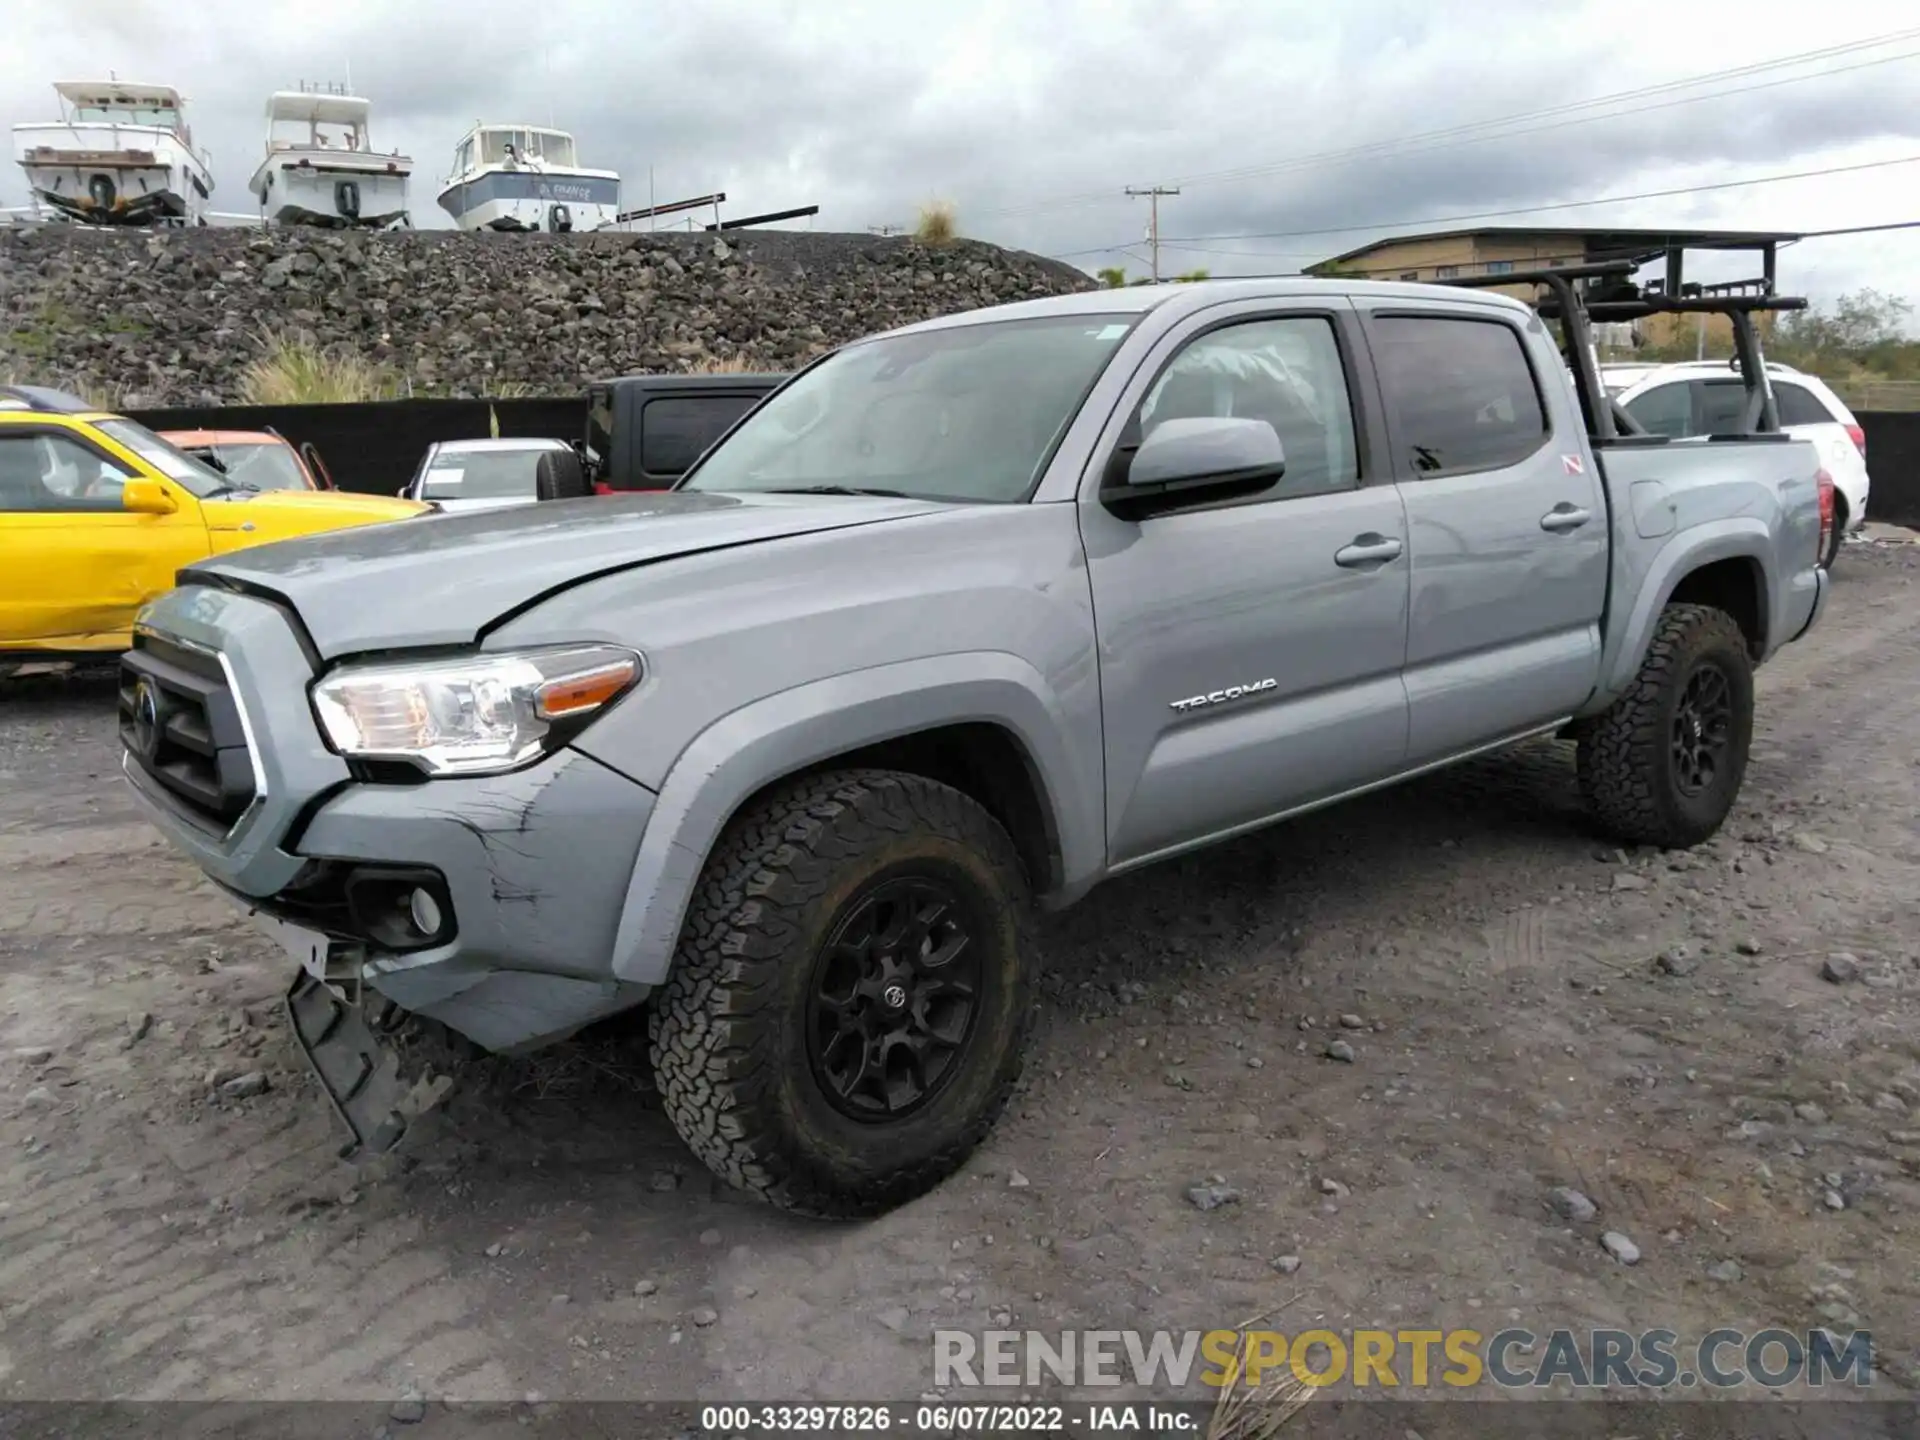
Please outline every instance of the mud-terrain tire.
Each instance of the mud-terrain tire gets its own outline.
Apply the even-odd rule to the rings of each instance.
[[[689,907],[670,976],[649,1006],[651,1056],[664,1108],[685,1142],[718,1176],[789,1211],[832,1219],[879,1214],[933,1188],[962,1164],[998,1118],[1018,1078],[1033,1010],[1036,975],[1027,880],[1011,839],[986,810],[955,789],[915,775],[861,768],[811,776],[780,788],[734,819],[714,849]],[[917,1083],[923,1093],[909,1104],[898,1098]]]
[[[1730,614],[1703,605],[1677,604],[1665,608],[1638,674],[1623,695],[1584,728],[1578,752],[1578,775],[1583,799],[1602,827],[1619,841],[1673,848],[1696,846],[1717,832],[1738,796],[1750,749],[1754,709],[1753,668],[1745,637]]]

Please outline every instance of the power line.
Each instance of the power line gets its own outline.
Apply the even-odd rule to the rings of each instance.
[[[1220,183],[1345,162],[1361,158],[1382,158],[1521,136],[1810,81],[1914,58],[1920,51],[1877,57],[1854,64],[1696,95],[1659,100],[1652,104],[1596,114],[1577,114],[1624,101],[1640,99],[1844,55],[1920,36],[1920,29],[1910,29],[1724,70],[1536,110],[1336,150],[1316,152],[1267,163],[1177,178],[1180,185]],[[1115,198],[1112,190],[1057,197],[1048,201],[981,212],[983,218],[1013,218]],[[1509,132],[1509,127],[1564,116],[1550,124]]]
[[[1920,162],[1920,154],[1909,156],[1758,177],[1685,186],[1647,192],[1466,213],[1450,216],[1290,231],[1206,235],[1181,238],[1199,241],[1213,241],[1243,239],[1286,239],[1346,233],[1357,230],[1432,225],[1533,213],[1566,208],[1577,208],[1658,198],[1666,198],[1864,171]]]
[[[1682,196],[1878,169],[1920,162],[1920,154],[1891,159],[1643,192],[1423,218],[1364,222],[1337,226],[1279,232],[1260,232],[1179,237],[1160,242],[1167,248],[1206,253],[1282,256],[1301,252],[1247,251],[1210,249],[1206,242],[1270,239],[1296,239],[1408,227],[1443,226],[1468,221],[1542,213],[1550,211]],[[1105,246],[1053,255],[1056,260],[1105,253],[1117,247]]]

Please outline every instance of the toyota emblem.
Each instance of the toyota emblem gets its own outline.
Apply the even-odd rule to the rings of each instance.
[[[133,735],[135,748],[142,757],[150,762],[157,758],[161,737],[161,716],[158,692],[150,681],[143,678],[137,683],[134,696]]]
[[[885,1003],[890,1009],[899,1010],[906,1006],[908,998],[906,990],[902,985],[896,982],[886,986],[882,993],[882,997]]]

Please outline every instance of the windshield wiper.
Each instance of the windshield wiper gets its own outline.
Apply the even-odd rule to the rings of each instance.
[[[805,494],[909,498],[905,492],[896,489],[852,487],[838,484],[821,484],[815,485],[779,488],[762,492],[776,494]]]

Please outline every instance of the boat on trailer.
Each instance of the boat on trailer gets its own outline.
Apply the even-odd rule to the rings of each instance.
[[[111,78],[97,81],[60,81],[53,86],[61,103],[60,121],[26,122],[13,126],[17,162],[25,173],[36,207],[60,217],[93,225],[140,226],[203,224],[213,185],[208,156],[194,148],[181,93],[171,86],[127,83]]]
[[[317,87],[303,84],[299,90],[275,92],[268,101],[266,154],[248,183],[266,219],[278,225],[341,228],[385,228],[411,225],[408,197],[413,160],[396,152],[376,152],[369,137],[370,101],[336,86]]]
[[[456,146],[454,169],[437,201],[463,230],[563,232],[596,229],[613,224],[619,212],[619,177],[617,172],[579,167],[574,137],[566,131],[524,124],[476,125]]]

